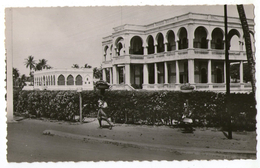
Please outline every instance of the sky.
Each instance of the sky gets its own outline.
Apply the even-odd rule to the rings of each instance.
[[[102,37],[104,37],[112,34],[113,28],[125,24],[134,24],[143,25],[169,18],[189,12],[193,12],[211,14],[224,15],[224,9],[223,5],[213,6],[128,6],[98,7],[41,7],[13,8],[12,22],[13,24],[13,67],[17,68],[20,74],[29,74],[29,69],[24,66],[25,59],[32,55],[37,63],[39,59],[46,59],[48,64],[54,68],[70,68],[73,64],[77,64],[81,67],[87,63],[93,67],[100,67],[102,55]],[[253,18],[253,16],[254,5],[245,5],[245,11],[248,18]],[[228,16],[233,16],[238,17],[236,6],[228,6]]]

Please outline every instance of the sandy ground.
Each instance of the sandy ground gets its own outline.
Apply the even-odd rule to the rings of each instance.
[[[102,138],[135,142],[140,142],[150,144],[160,144],[191,148],[195,147],[203,149],[223,149],[252,151],[256,150],[256,132],[233,132],[233,140],[228,140],[223,134],[222,132],[210,129],[198,129],[193,133],[183,133],[177,128],[172,128],[165,126],[143,126],[120,124],[116,124],[111,131],[106,128],[100,129],[96,119],[88,119],[88,122],[82,124],[56,121],[27,119],[14,123],[8,123],[8,133],[7,137],[8,141],[8,153],[7,157],[9,162],[21,162],[50,161],[98,161],[103,160],[107,161],[112,160],[122,160],[126,161],[141,160],[177,160],[230,159],[225,156],[215,156],[182,154],[177,152],[167,152],[136,148],[110,144],[105,144],[97,142],[87,142],[54,136],[47,136],[42,134],[44,130],[52,130],[63,131],[69,133]]]

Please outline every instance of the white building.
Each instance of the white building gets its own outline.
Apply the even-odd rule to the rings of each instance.
[[[102,57],[103,79],[113,85],[113,88],[127,89],[131,86],[148,90],[156,90],[160,89],[173,90],[179,90],[181,84],[188,83],[195,86],[195,90],[225,90],[226,69],[225,62],[224,16],[194,13],[188,13],[183,15],[163,20],[146,25],[138,25],[126,24],[114,28],[114,32],[110,35],[103,38],[102,45],[104,53]],[[228,36],[231,45],[229,53],[229,58],[231,63],[240,63],[240,83],[231,83],[231,91],[251,91],[251,83],[243,83],[243,63],[247,61],[242,26],[239,18],[233,17],[228,17]],[[248,19],[248,23],[251,35],[252,46],[254,47],[254,19]]]
[[[34,72],[34,89],[37,90],[37,89],[42,90],[75,90],[79,89],[86,90],[93,90],[93,69],[91,68],[80,68],[78,69],[74,68],[70,68],[68,69],[46,69],[39,71]]]

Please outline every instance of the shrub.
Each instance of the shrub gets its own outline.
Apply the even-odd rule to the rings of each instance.
[[[204,127],[226,127],[228,116],[225,110],[226,105],[225,103],[226,95],[222,93],[208,92],[210,91],[200,92],[194,91],[190,93],[183,93],[179,91],[105,91],[105,100],[108,104],[108,108],[106,110],[107,115],[115,122],[124,123],[129,123],[155,125],[167,124],[172,125],[172,119],[176,120],[180,119],[184,110],[183,104],[185,99],[189,99],[189,105],[192,112],[192,117],[195,122],[194,125]],[[60,120],[74,121],[75,115],[79,115],[79,94],[75,91],[21,91],[14,101],[15,110],[20,114],[26,114],[38,117],[43,117]],[[230,94],[230,107],[232,115],[233,129],[256,130],[256,117],[256,102],[252,94]],[[83,112],[83,116],[96,116],[97,110],[97,103],[100,93],[95,91],[84,91],[80,93],[82,96]]]

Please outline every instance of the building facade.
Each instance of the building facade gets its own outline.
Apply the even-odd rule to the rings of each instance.
[[[192,13],[188,13],[183,15],[164,20],[146,25],[133,25],[127,24],[114,28],[113,34],[103,38],[102,45],[103,52],[102,61],[103,80],[107,81],[115,88],[123,89],[129,87],[141,89],[154,90],[166,89],[167,90],[179,90],[181,85],[185,83],[189,83],[194,86],[196,90],[225,90],[225,77],[226,73],[225,58],[224,17],[216,15]],[[229,58],[231,63],[236,63],[240,64],[239,83],[231,83],[231,90],[251,91],[251,83],[244,83],[243,76],[243,65],[247,60],[242,28],[239,18],[232,17],[228,17],[228,37],[230,40]],[[250,31],[252,44],[253,46],[254,23],[253,19],[248,19],[248,23]]]
[[[82,68],[78,69],[74,68],[69,68],[71,69],[46,69],[39,71],[34,72],[34,89],[37,90],[88,90],[93,90],[93,69],[89,68]]]

